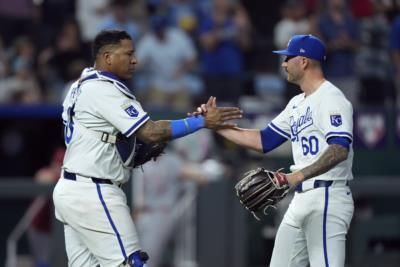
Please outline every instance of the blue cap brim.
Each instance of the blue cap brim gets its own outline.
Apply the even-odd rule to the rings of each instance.
[[[279,50],[271,51],[274,53],[287,56],[296,56],[296,54],[291,53],[287,50],[286,49],[284,50]]]

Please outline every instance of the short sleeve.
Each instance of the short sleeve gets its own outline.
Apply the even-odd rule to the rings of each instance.
[[[283,137],[287,139],[290,139],[291,135],[289,120],[290,113],[289,112],[289,107],[291,106],[291,102],[289,102],[289,103],[283,111],[276,117],[272,120],[268,126],[275,132]]]
[[[335,137],[341,137],[348,138],[352,143],[353,139],[353,109],[351,103],[344,98],[335,96],[321,104],[318,117],[317,118],[317,125],[323,133],[326,140]]]
[[[95,99],[97,108],[98,108],[97,112],[108,121],[124,135],[128,137],[134,133],[141,126],[149,119],[149,115],[144,111],[139,102],[126,96],[111,84],[105,87],[97,88],[98,93]]]

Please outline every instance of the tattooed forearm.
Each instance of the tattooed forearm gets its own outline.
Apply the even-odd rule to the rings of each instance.
[[[147,143],[153,143],[166,141],[170,139],[171,137],[171,125],[170,121],[162,120],[157,121],[153,121],[149,120],[149,121],[139,128],[140,129],[136,132],[136,136],[141,140]]]
[[[304,176],[304,180],[317,176],[324,173],[328,171],[339,163],[343,161],[347,158],[348,154],[348,150],[342,146],[334,144],[328,146],[328,148],[318,160],[309,166],[301,170]]]

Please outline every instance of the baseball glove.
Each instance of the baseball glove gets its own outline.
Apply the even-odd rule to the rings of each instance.
[[[270,207],[276,208],[275,205],[289,193],[289,187],[285,176],[283,173],[270,171],[263,168],[256,168],[258,169],[251,170],[245,173],[241,179],[236,185],[235,187],[238,198],[245,208],[251,212],[255,218],[259,220],[259,219],[255,213],[261,211],[265,214]]]
[[[164,149],[166,148],[167,144],[166,142],[162,143],[151,143],[147,144],[138,140],[137,141],[135,149],[135,154],[133,166],[135,168],[141,166],[147,162],[151,160],[155,160],[161,155],[164,153]]]

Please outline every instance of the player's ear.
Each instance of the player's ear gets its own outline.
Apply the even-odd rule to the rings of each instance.
[[[309,66],[310,62],[310,61],[309,59],[305,57],[301,57],[300,60],[300,65],[301,65],[303,69],[305,69]]]
[[[102,54],[103,59],[104,61],[107,65],[111,65],[112,61],[112,53],[109,52],[111,51],[105,50]]]

